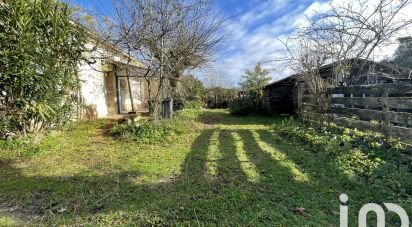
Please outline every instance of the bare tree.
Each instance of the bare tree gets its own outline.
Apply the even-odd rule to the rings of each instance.
[[[185,70],[200,67],[210,60],[222,42],[224,37],[223,26],[225,21],[214,13],[212,2],[207,0],[121,0],[115,2],[117,15],[113,22],[115,26],[111,29],[114,34],[114,42],[122,49],[127,51],[131,57],[138,59],[144,66],[144,77],[147,82],[150,98],[149,110],[153,118],[158,118],[160,103],[164,97],[171,97],[177,82]]]
[[[366,60],[374,60],[376,51],[392,43],[395,38],[399,36],[401,32],[409,28],[412,22],[404,13],[405,9],[412,4],[412,0],[378,0],[374,1],[362,0],[358,0],[354,2],[346,3],[331,2],[329,11],[322,13],[318,13],[313,17],[309,19],[309,26],[300,29],[295,37],[283,42],[289,56],[284,59],[277,59],[277,61],[286,61],[299,78],[304,81],[311,93],[315,96],[320,107],[320,113],[325,113],[328,103],[324,94],[326,90],[329,86],[335,86],[348,75],[352,64],[358,64],[359,72],[364,71],[365,67],[371,67]],[[341,75],[338,80],[334,77],[327,80],[320,75],[321,67],[328,63],[332,63],[332,75]]]
[[[201,77],[202,80],[206,88],[214,88],[218,87],[227,88],[231,88],[236,87],[236,86],[235,82],[231,81],[230,80],[226,74],[222,71],[212,70],[208,70],[208,71],[202,74]]]
[[[360,0],[350,3],[330,4],[330,10],[325,13],[317,14],[311,22],[310,26],[302,30],[300,35],[316,43],[318,47],[330,62],[335,62],[335,66],[334,71],[343,75],[347,75],[348,64],[350,60],[356,60],[351,63],[357,63],[362,62],[357,66],[363,69],[366,65],[366,61],[356,61],[359,59],[373,60],[377,57],[376,54],[377,50],[393,43],[396,38],[399,37],[401,32],[409,28],[412,23],[412,20],[405,14],[404,10],[412,4],[411,0],[378,0],[374,1]]]

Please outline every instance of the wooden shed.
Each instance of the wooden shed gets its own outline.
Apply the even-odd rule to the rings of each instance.
[[[263,103],[274,113],[283,114],[293,114],[297,112],[298,105],[297,98],[297,82],[294,76],[290,76],[281,80],[268,84],[264,89]]]
[[[342,87],[360,85],[366,85],[387,84],[403,82],[412,80],[412,72],[408,70],[388,64],[380,63],[362,59],[351,59],[346,63],[351,66],[348,71],[348,75],[342,75],[334,73],[334,67],[336,67],[336,63],[331,63],[320,68],[320,74],[322,78],[328,81],[332,84],[338,84]],[[287,114],[293,114],[298,113],[298,84],[303,82],[299,78],[298,73],[281,80],[268,84],[264,89],[263,103],[270,109],[272,113]]]

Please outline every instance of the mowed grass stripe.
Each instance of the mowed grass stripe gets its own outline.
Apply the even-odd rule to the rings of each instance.
[[[212,135],[210,139],[209,147],[208,148],[207,161],[206,165],[207,171],[207,176],[205,177],[213,178],[217,176],[218,174],[218,165],[217,161],[221,158],[221,154],[219,150],[219,140],[218,140],[220,132],[219,131],[215,131]]]
[[[260,178],[260,176],[259,172],[256,167],[249,159],[246,153],[245,148],[244,142],[240,136],[237,132],[230,132],[233,137],[235,141],[236,153],[237,157],[240,162],[241,167],[247,177],[248,181],[254,182],[258,182]]]
[[[290,170],[290,171],[293,175],[294,180],[304,182],[308,182],[309,178],[307,174],[303,173],[299,168],[292,160],[288,159],[286,155],[273,147],[269,144],[265,142],[261,139],[261,135],[255,131],[252,131],[252,133],[253,137],[260,148],[262,150],[266,152],[271,156],[273,160],[278,161],[279,165]]]

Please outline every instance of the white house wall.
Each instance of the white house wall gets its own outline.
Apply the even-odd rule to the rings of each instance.
[[[105,74],[101,71],[103,70],[101,60],[99,59],[103,51],[98,49],[97,51],[88,54],[88,58],[96,57],[96,63],[92,64],[91,65],[85,62],[79,66],[79,77],[81,81],[81,94],[84,100],[86,105],[96,105],[99,118],[100,117],[104,117],[108,115],[108,111],[106,97]],[[86,47],[90,48],[93,44],[87,44]]]
[[[79,77],[81,81],[81,93],[86,105],[96,105],[98,114],[98,117],[104,117],[109,115],[108,99],[105,73],[103,73],[103,68],[102,61],[108,62],[108,61],[124,63],[131,63],[133,66],[142,67],[142,64],[134,60],[130,62],[128,56],[109,46],[101,43],[96,47],[96,42],[91,39],[85,46],[87,50],[94,50],[92,51],[83,53],[83,56],[90,61],[96,63],[90,64],[83,62],[79,67]],[[136,102],[137,106],[141,104],[140,96],[138,101]],[[114,80],[109,82],[115,84],[115,78],[112,79]],[[135,92],[140,94],[141,90]],[[117,103],[116,97],[115,99]]]

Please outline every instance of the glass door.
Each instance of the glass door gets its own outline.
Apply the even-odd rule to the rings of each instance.
[[[128,84],[127,77],[117,77],[118,81],[119,101],[119,112],[122,113],[128,113],[133,111],[129,89]],[[141,103],[141,82],[136,78],[129,78],[131,87],[133,101],[134,111],[138,111],[138,107]]]

